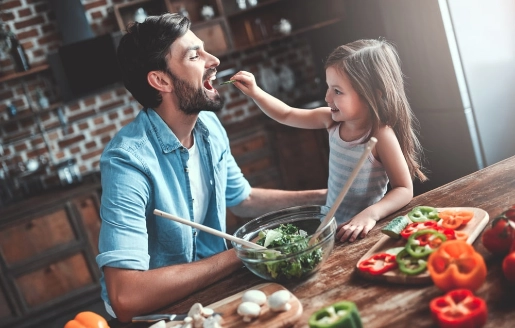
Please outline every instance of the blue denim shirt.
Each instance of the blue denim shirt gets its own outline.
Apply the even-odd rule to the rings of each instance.
[[[96,259],[99,267],[107,266],[128,269],[147,270],[168,265],[195,261],[226,250],[226,245],[223,239],[153,214],[153,209],[159,209],[185,219],[193,220],[193,206],[187,167],[189,153],[158,114],[152,108],[141,111],[133,121],[119,131],[105,148],[100,160],[102,187],[102,194],[100,214],[102,219],[99,241],[99,254]],[[208,209],[204,224],[218,230],[225,231],[226,206],[233,206],[238,204],[250,195],[250,185],[243,176],[230,151],[229,141],[225,131],[215,114],[208,112],[201,112],[193,131],[195,142],[200,152],[202,167],[207,173],[209,183],[214,190],[208,205]],[[103,273],[101,281],[103,300],[109,304]]]

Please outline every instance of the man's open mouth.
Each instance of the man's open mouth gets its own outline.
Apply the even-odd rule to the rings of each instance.
[[[213,84],[212,86],[211,81],[215,80],[216,78],[216,73],[211,75],[203,82],[203,84],[204,88],[208,91],[214,91]]]

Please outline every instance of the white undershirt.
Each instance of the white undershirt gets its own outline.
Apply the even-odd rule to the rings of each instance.
[[[207,211],[210,193],[209,185],[207,180],[206,173],[202,170],[201,159],[196,143],[194,142],[192,147],[188,149],[189,153],[188,167],[191,190],[193,201],[193,207],[194,221],[201,224],[203,223]]]

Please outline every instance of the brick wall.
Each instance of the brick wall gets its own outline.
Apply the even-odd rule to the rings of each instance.
[[[0,83],[0,164],[14,175],[18,167],[18,163],[24,163],[28,160],[42,158],[54,164],[68,158],[76,158],[82,174],[98,170],[98,166],[100,155],[105,145],[120,128],[132,120],[141,107],[122,86],[45,111],[38,115],[33,115],[33,111],[39,111],[36,102],[36,89],[41,88],[52,104],[61,101],[50,70],[44,70],[38,73],[21,78]],[[233,53],[220,57],[221,63],[218,71],[229,69],[244,69],[255,73],[259,83],[259,71],[267,67],[278,73],[282,65],[286,65],[295,73],[296,87],[290,91],[280,89],[275,94],[285,101],[291,103],[298,103],[312,98],[319,93],[314,82],[315,74],[310,46],[307,41],[300,37],[294,37],[239,53]],[[58,27],[55,20],[55,16],[46,0],[5,0],[0,3],[0,17],[19,38],[26,52],[32,67],[45,64],[47,53],[57,50],[61,43]],[[226,100],[226,105],[219,115],[224,124],[229,124],[247,119],[261,113],[254,103],[233,86],[227,85],[218,87],[221,94]],[[82,0],[87,17],[96,36],[118,31],[112,5],[129,1],[123,0]],[[0,77],[5,76],[15,70],[9,57],[0,53]],[[18,108],[18,115],[10,120],[5,109],[9,100]],[[51,164],[43,174],[50,180],[56,175]],[[62,111],[67,121],[60,120],[58,111]]]

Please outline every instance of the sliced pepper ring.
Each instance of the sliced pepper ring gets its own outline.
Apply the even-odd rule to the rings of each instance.
[[[467,240],[469,236],[466,232],[462,231],[455,231],[455,239],[458,240],[467,241]]]
[[[430,220],[438,221],[441,218],[438,216],[438,212],[436,208],[428,206],[418,206],[414,208],[408,213],[408,216],[412,222],[424,222]]]
[[[406,249],[405,249],[398,253],[396,257],[396,261],[398,265],[400,271],[408,275],[416,275],[420,273],[425,271],[427,267],[427,261],[422,258],[416,258],[412,256],[408,253]]]
[[[367,272],[373,275],[380,275],[388,271],[397,267],[397,263],[395,260],[396,256],[391,254],[385,253],[378,253],[363,261],[359,263],[358,268],[360,270],[363,272]]]
[[[405,227],[401,233],[401,235],[404,239],[408,239],[412,234],[420,230],[429,229],[437,229],[438,225],[436,221],[433,221],[429,220],[431,221],[419,222],[414,222]]]
[[[474,296],[472,292],[466,289],[457,289],[449,292],[444,296],[433,299],[430,303],[430,309],[434,317],[437,321],[440,327],[481,327],[486,323],[487,317],[487,307],[485,301],[478,297]]]
[[[362,323],[358,310],[354,302],[346,301],[341,301],[313,313],[310,317],[308,323],[310,328],[334,328],[343,327],[362,328]]]
[[[410,236],[406,244],[405,248],[410,255],[416,258],[421,258],[427,256],[436,250],[441,244],[447,240],[447,238],[444,234],[432,229],[427,229],[418,231]],[[419,240],[421,237],[422,241]]]
[[[461,219],[462,224],[467,224],[474,216],[474,212],[470,210],[454,209],[447,209],[449,210],[444,210],[438,213],[438,216],[443,220],[454,219],[452,218],[457,219],[457,218]]]

